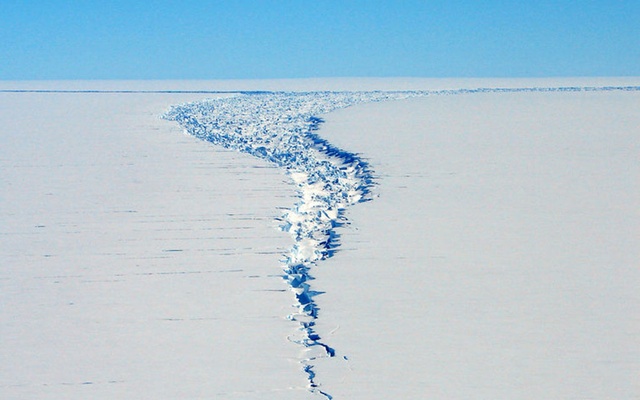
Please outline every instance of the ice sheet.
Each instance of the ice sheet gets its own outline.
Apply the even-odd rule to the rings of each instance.
[[[319,316],[315,329],[337,354],[314,363],[315,384],[336,399],[407,398],[459,399],[480,398],[636,398],[640,355],[637,286],[639,178],[637,92],[567,93],[481,93],[430,97],[354,106],[328,115],[318,134],[335,146],[355,152],[371,164],[378,178],[373,201],[347,209],[350,226],[340,228],[342,248],[314,269]],[[290,341],[292,301],[280,264],[292,242],[278,230],[275,220],[296,203],[293,177],[258,159],[212,146],[180,133],[180,127],[158,117],[171,105],[218,95],[167,93],[30,93],[0,92],[1,169],[0,246],[0,395],[4,398],[139,398],[301,399],[314,397],[299,363],[308,354]],[[433,80],[319,80],[264,82],[61,82],[3,83],[0,89],[115,90],[432,90],[453,88],[638,85],[637,78],[606,79],[441,81]]]
[[[294,202],[282,172],[248,156],[216,148],[183,134],[178,126],[159,117],[172,104],[202,98],[194,95],[74,94],[5,94],[1,96],[2,165],[0,307],[0,398],[73,399],[160,398],[307,398],[306,380],[298,368],[298,349],[285,340],[292,328],[286,318],[291,300],[280,275],[279,260],[288,243],[288,237],[277,231],[274,219],[281,214],[277,208]]]
[[[358,148],[379,174],[378,198],[350,210],[351,227],[343,235],[344,250],[316,271],[316,287],[326,293],[317,300],[322,310],[318,330],[341,355],[315,368],[335,398],[524,399],[608,398],[633,399],[640,394],[636,379],[640,370],[638,268],[640,233],[639,93],[535,93],[481,94],[404,100],[400,102],[364,105],[331,114],[322,130],[323,136],[337,146]]]

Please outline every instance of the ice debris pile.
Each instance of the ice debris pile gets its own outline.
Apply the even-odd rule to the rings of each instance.
[[[163,117],[178,122],[189,134],[223,147],[252,155],[284,169],[295,184],[299,200],[292,209],[285,212],[280,221],[282,230],[291,234],[295,242],[283,261],[284,277],[295,294],[297,311],[288,318],[299,323],[299,330],[292,340],[308,348],[311,355],[316,350],[321,352],[302,361],[311,389],[330,397],[317,388],[312,362],[317,357],[334,357],[335,351],[324,343],[314,329],[319,309],[313,298],[319,293],[310,289],[309,281],[313,279],[310,272],[317,262],[333,255],[339,243],[335,229],[345,223],[344,209],[350,205],[370,199],[374,177],[368,163],[355,154],[336,148],[315,133],[322,122],[321,115],[359,103],[380,101],[410,97],[418,94],[413,92],[250,92],[231,97],[213,99],[173,106]]]

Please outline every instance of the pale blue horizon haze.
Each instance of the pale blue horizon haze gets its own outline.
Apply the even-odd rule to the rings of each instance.
[[[242,1],[27,1],[3,0],[0,5],[0,80],[117,79],[252,79],[330,77],[539,77],[574,76],[640,76],[640,1],[465,1],[461,0],[441,1],[300,1],[288,0]]]

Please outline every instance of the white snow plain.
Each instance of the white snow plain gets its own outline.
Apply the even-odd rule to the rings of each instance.
[[[347,207],[348,225],[336,228],[342,242],[335,255],[312,265],[312,289],[324,293],[313,298],[319,311],[313,329],[336,356],[312,359],[315,389],[303,369],[311,349],[291,341],[299,325],[287,319],[299,305],[283,277],[282,262],[294,244],[275,221],[299,201],[290,175],[263,160],[182,135],[177,123],[159,118],[172,105],[232,94],[190,93],[36,93],[15,90],[340,90],[433,90],[487,87],[634,86],[640,79],[551,80],[329,80],[217,82],[3,82],[0,95],[0,192],[0,397],[10,399],[134,398],[139,399],[300,399],[321,397],[323,392],[336,399],[496,399],[637,398],[640,367],[638,272],[640,181],[638,91],[472,93],[432,96],[356,105],[326,114],[317,135],[367,161],[376,177],[372,201]]]

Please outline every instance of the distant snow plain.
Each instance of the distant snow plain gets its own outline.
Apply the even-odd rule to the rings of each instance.
[[[368,162],[376,178],[371,200],[346,208],[347,224],[337,228],[341,245],[335,255],[311,267],[318,315],[313,330],[336,355],[312,359],[314,388],[304,367],[314,349],[292,342],[300,325],[287,318],[299,304],[283,276],[282,260],[292,247],[291,236],[278,230],[278,219],[298,202],[292,177],[269,162],[184,135],[179,124],[159,118],[171,105],[237,95],[195,91],[388,91],[496,88],[639,86],[640,78],[541,80],[477,80],[353,79],[192,82],[3,82],[0,86],[0,237],[0,397],[8,399],[213,399],[298,399],[330,397],[337,399],[495,399],[638,398],[640,308],[638,259],[640,244],[640,94],[639,90],[462,93],[358,104],[323,115],[318,136]]]

